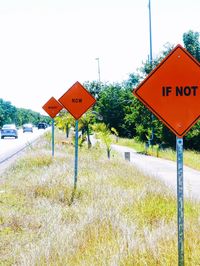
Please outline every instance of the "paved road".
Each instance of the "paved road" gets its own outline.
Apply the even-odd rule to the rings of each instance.
[[[174,162],[150,156],[138,154],[135,150],[127,147],[116,145],[112,145],[112,149],[117,151],[121,153],[124,157],[124,152],[130,152],[130,163],[134,164],[136,167],[146,174],[160,179],[164,181],[164,183],[170,187],[176,192],[177,186],[177,173],[176,162]],[[200,172],[192,169],[188,167],[184,166],[183,178],[184,180],[184,196],[200,201]]]
[[[39,130],[36,128],[34,128],[33,133],[27,132],[28,133],[23,133],[21,129],[19,130],[18,131],[18,139],[10,138],[0,139],[0,177],[1,179],[1,174],[17,159],[20,154],[19,152],[23,151],[26,147],[35,141],[43,134],[48,130],[50,130],[50,127],[45,130]]]
[[[36,128],[34,128],[33,133],[29,132],[23,133],[21,129],[19,130],[18,131],[18,139],[10,138],[8,138],[0,139],[0,163],[4,162],[7,158],[9,158],[14,154],[21,150],[28,145],[32,143],[48,129],[44,130],[39,130]]]

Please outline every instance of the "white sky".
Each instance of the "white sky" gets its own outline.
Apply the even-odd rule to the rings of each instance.
[[[0,98],[7,100],[17,107],[27,108],[43,113],[42,106],[53,96],[57,99],[63,95],[76,81],[80,82],[98,80],[97,58],[98,56],[100,64],[101,80],[111,82],[126,80],[129,74],[135,72],[147,58],[149,53],[149,33],[148,0],[0,0]],[[156,55],[163,50],[163,45],[168,42],[175,45],[179,43],[183,45],[182,39],[183,33],[191,30],[200,32],[200,0],[151,0],[153,54]]]

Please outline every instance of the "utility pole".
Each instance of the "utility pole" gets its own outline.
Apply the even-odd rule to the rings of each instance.
[[[149,34],[150,48],[150,63],[152,69],[152,36],[151,21],[151,0],[149,0],[149,5],[148,3],[149,11]]]
[[[149,0],[148,9],[149,7],[149,36],[150,48],[149,61],[151,68],[151,72],[152,70],[153,65],[152,62],[153,64],[152,51],[152,35],[151,20],[151,0]],[[154,137],[154,133],[153,122],[154,118],[153,113],[151,116],[152,130],[151,140],[153,144]]]
[[[95,58],[96,61],[97,59],[98,69],[98,78],[99,84],[101,80],[100,75],[100,67],[99,58]]]

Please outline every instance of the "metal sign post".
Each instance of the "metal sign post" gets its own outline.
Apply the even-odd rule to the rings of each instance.
[[[177,136],[176,142],[177,150],[177,205],[178,227],[178,265],[180,266],[184,265],[184,213],[183,190],[183,138],[190,129],[200,118],[200,107],[199,103],[200,99],[200,82],[199,78],[200,74],[200,63],[184,48],[180,45],[177,45],[139,85],[132,93]],[[173,75],[175,71],[177,75]]]
[[[52,117],[52,157],[54,157],[54,120]]]
[[[78,120],[76,120],[75,123],[75,158],[74,173],[74,189],[76,189],[77,183],[78,167]]]
[[[52,119],[52,157],[54,157],[54,118],[63,108],[63,106],[53,97],[51,97],[43,106],[42,108],[45,110]]]
[[[77,185],[78,165],[78,120],[96,101],[94,97],[77,81],[74,85],[67,90],[59,99],[59,101],[65,108],[75,119],[75,156],[74,175],[74,190],[76,189]]]
[[[183,140],[184,139],[176,137],[177,160],[177,206],[178,226],[178,264],[179,266],[183,266],[184,264],[184,200],[183,177]]]

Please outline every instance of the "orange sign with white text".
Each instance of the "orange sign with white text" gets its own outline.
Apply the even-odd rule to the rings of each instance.
[[[133,93],[147,108],[151,110],[153,114],[159,118],[172,132],[179,137],[183,137],[196,122],[200,117],[200,65],[181,45],[177,45],[170,53],[147,77],[133,92]]]
[[[78,82],[77,82],[68,90],[67,90],[65,94],[59,98],[59,102],[70,112],[73,117],[77,120],[96,102],[95,98]]]
[[[63,108],[63,106],[53,97],[51,97],[42,108],[48,113],[51,118],[54,118]]]

